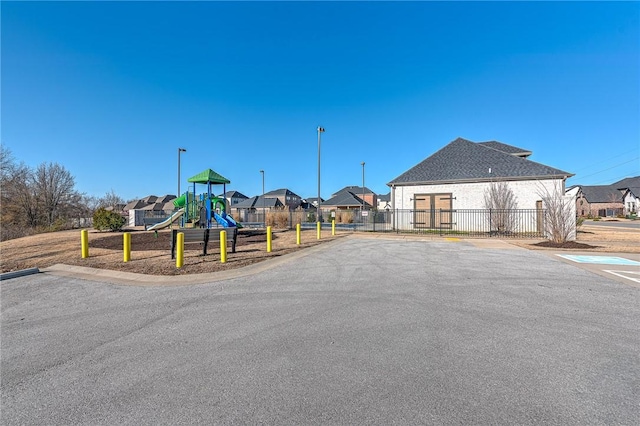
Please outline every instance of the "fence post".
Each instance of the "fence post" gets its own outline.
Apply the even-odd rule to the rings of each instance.
[[[492,210],[493,209],[489,208],[489,237],[493,236],[492,235]]]

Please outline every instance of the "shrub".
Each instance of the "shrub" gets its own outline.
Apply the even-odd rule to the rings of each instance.
[[[271,226],[280,229],[287,229],[289,225],[289,211],[275,211],[267,213],[266,222],[267,226]]]
[[[336,213],[336,223],[342,223],[344,224],[353,223],[354,215],[352,211],[342,211],[338,210]]]
[[[109,211],[103,208],[98,208],[100,209],[96,210],[93,216],[93,224],[94,228],[101,231],[104,230],[117,231],[121,230],[125,223],[125,218],[118,213],[111,211]]]

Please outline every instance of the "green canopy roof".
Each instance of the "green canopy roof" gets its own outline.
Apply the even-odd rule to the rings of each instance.
[[[227,184],[231,182],[224,177],[214,171],[210,169],[208,169],[188,179],[188,182],[193,183],[206,184],[210,183],[219,184]]]

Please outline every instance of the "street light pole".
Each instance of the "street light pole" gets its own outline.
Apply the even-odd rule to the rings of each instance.
[[[177,196],[178,198],[181,196],[180,185],[181,178],[180,165],[180,160],[181,154],[182,152],[186,152],[186,149],[182,148],[178,148],[178,191]]]
[[[320,204],[321,200],[320,195],[320,167],[321,137],[321,133],[325,132],[324,128],[320,126],[317,127],[318,147],[318,192],[317,197],[318,195],[317,202],[317,221],[321,223],[321,217]]]
[[[365,162],[361,162],[362,168],[362,210],[364,210],[365,206],[365,198],[364,200],[365,192]]]
[[[266,219],[265,202],[265,198],[264,196],[265,192],[264,177],[264,170],[260,170],[260,172],[262,175],[262,194],[263,214],[263,227],[266,227]]]

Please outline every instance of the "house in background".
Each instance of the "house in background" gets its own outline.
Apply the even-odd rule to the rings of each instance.
[[[623,179],[617,183],[618,189],[623,191],[623,195],[624,215],[637,215],[640,210],[640,176]]]
[[[310,197],[302,200],[301,207],[306,210],[309,209],[318,207],[318,197]],[[325,200],[321,198],[320,197],[320,201],[322,204]]]
[[[271,198],[277,198],[284,206],[290,210],[294,210],[301,206],[302,200],[300,196],[287,189],[277,189],[264,194],[264,197],[268,199]]]
[[[575,185],[567,190],[576,192],[576,211],[578,216],[583,217],[614,217],[620,215],[627,215],[632,214],[640,209],[640,200],[637,194],[640,194],[640,176],[636,177],[626,178],[609,185]]]
[[[227,208],[232,208],[237,204],[247,199],[250,198],[243,194],[238,191],[227,191],[226,193],[221,195],[220,197],[222,197],[226,200]]]
[[[332,198],[348,196],[348,194],[361,200],[364,200],[365,204],[365,208],[370,209],[377,206],[377,195],[370,189],[366,187],[354,186],[347,186],[332,194]],[[330,199],[323,203],[323,206],[330,201]],[[360,207],[362,207],[362,201],[360,201]]]
[[[253,221],[257,220],[255,214],[262,214],[262,210],[264,209],[266,213],[273,210],[281,210],[285,208],[284,204],[277,198],[270,198],[259,196],[254,196],[236,204],[230,209],[234,218],[235,219],[242,222],[249,221]]]
[[[482,142],[475,142],[461,138],[457,138],[432,155],[386,184],[391,188],[391,202],[393,210],[400,209],[410,210],[415,213],[397,217],[395,225],[400,229],[451,227],[455,225],[451,215],[458,209],[485,209],[485,194],[494,182],[504,182],[514,195],[518,209],[542,209],[542,193],[559,193],[564,196],[566,179],[574,174],[527,159],[533,152],[496,141]],[[542,223],[541,217],[533,218],[539,229]],[[436,214],[436,211],[445,212],[445,216]],[[418,212],[422,212],[422,216],[418,218]]]
[[[374,206],[366,201],[366,197],[367,191],[372,192],[365,187],[365,199],[363,202],[362,191],[362,187],[349,186],[344,188],[336,193],[332,195],[332,197],[321,204],[322,210],[342,210],[363,209],[370,209]]]
[[[390,192],[386,194],[379,194],[377,197],[377,208],[379,211],[386,210],[390,210],[391,208],[391,194]]]
[[[168,194],[160,197],[150,195],[141,199],[132,201],[126,204],[123,211],[128,214],[129,218],[128,223],[129,226],[144,226],[143,217],[160,216],[176,209],[172,201],[176,199],[175,195]]]

